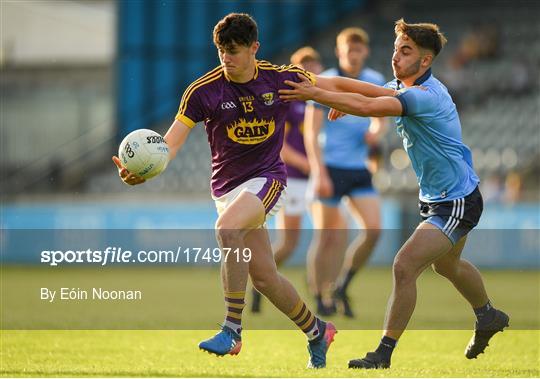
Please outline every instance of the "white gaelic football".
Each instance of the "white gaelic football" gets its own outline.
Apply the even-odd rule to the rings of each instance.
[[[147,129],[140,129],[130,133],[124,138],[119,147],[118,155],[123,166],[133,173],[146,179],[149,179],[160,174],[167,166],[169,159],[169,150],[167,145],[162,136],[154,131]]]

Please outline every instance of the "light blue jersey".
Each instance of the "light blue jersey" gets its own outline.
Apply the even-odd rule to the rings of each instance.
[[[455,105],[445,86],[431,74],[431,68],[426,73],[416,80],[413,87],[406,88],[396,79],[385,86],[399,90],[398,99],[401,103],[403,108],[402,116],[396,118],[397,130],[398,135],[402,138],[404,147],[408,154],[417,177],[420,188],[419,199],[425,202],[451,201],[469,195],[478,185],[479,179],[473,168],[472,155],[470,150],[462,141],[461,125]]]
[[[315,105],[325,110],[324,123],[321,129],[320,140],[325,164],[332,167],[346,169],[365,169],[368,156],[368,148],[365,143],[365,135],[368,130],[371,121],[369,117],[362,117],[347,115],[335,121],[329,122],[326,116],[330,108],[319,104]],[[384,85],[385,81],[383,75],[373,69],[365,68],[359,74],[358,79],[364,81],[380,85]],[[338,68],[333,68],[323,72],[320,76],[345,76]]]

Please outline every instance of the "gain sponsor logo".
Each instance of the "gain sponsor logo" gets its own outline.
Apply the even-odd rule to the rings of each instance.
[[[274,119],[268,120],[261,119],[261,120],[254,119],[249,121],[242,118],[227,127],[227,132],[229,139],[241,144],[257,144],[263,142],[273,135],[275,130],[275,123]]]

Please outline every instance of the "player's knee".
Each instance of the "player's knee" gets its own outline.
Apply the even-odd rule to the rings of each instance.
[[[323,232],[320,237],[320,244],[324,252],[325,251],[334,251],[331,249],[342,243],[342,241],[346,240],[346,236],[343,230],[337,230],[331,229]]]
[[[276,251],[274,255],[274,259],[276,263],[276,265],[280,265],[290,257],[294,251],[294,247],[292,246],[285,245],[276,250]]]
[[[216,232],[216,238],[222,246],[229,246],[233,244],[237,244],[242,238],[243,234],[242,230],[226,222],[222,222],[218,219],[216,223],[215,234]]]
[[[407,260],[398,256],[393,263],[393,274],[395,283],[398,284],[417,279],[416,278],[414,266],[410,264]]]
[[[276,247],[276,252],[279,251],[286,255],[290,255],[297,245],[299,240],[300,235],[300,231],[296,229],[290,230],[285,230],[282,238]]]
[[[376,244],[380,237],[381,233],[380,227],[378,225],[377,227],[373,227],[366,229],[366,242],[373,246]]]

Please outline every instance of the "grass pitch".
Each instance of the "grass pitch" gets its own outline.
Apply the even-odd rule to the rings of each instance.
[[[85,268],[67,268],[54,273],[37,268],[17,267],[2,267],[2,322],[0,364],[0,376],[35,376],[214,377],[540,377],[540,337],[538,312],[540,276],[537,271],[488,271],[484,273],[486,285],[496,305],[511,315],[510,329],[495,336],[486,352],[477,359],[468,361],[462,352],[470,338],[474,317],[470,309],[448,282],[430,272],[423,274],[418,285],[418,304],[409,330],[404,334],[395,352],[390,370],[362,371],[347,369],[347,360],[360,357],[377,346],[385,307],[391,284],[389,269],[369,268],[355,279],[351,293],[359,317],[355,320],[347,320],[338,316],[333,319],[339,331],[329,352],[327,368],[316,371],[305,369],[308,356],[304,335],[292,328],[290,322],[267,302],[263,303],[263,314],[254,316],[246,306],[242,350],[240,356],[219,358],[197,350],[198,342],[214,334],[222,317],[222,302],[217,269],[140,267],[132,268],[119,268],[98,274]],[[35,299],[39,286],[77,285],[130,286],[133,280],[145,290],[147,303],[142,304],[144,309],[153,308],[144,315],[134,315],[137,309],[116,302],[100,307],[95,303],[46,305]],[[306,298],[303,270],[288,269],[284,271]],[[95,329],[109,325],[115,328],[140,330],[61,330],[63,324],[71,328],[89,324]],[[43,329],[40,319],[46,319],[51,330],[12,330],[17,329]],[[106,324],[104,315],[114,322]],[[140,329],[178,329],[174,330],[144,330]]]
[[[267,331],[259,330],[245,331],[243,337],[243,350],[239,356],[216,357],[197,350],[197,343],[216,331],[5,331],[2,335],[2,376],[58,376],[173,377],[536,377],[540,376],[538,343],[540,336],[539,331],[508,331],[496,336],[485,354],[478,359],[469,361],[462,354],[470,335],[469,331],[409,331],[404,335],[393,357],[392,368],[388,370],[364,371],[347,369],[348,359],[360,357],[375,346],[380,335],[379,331],[340,331],[329,352],[327,368],[314,371],[305,368],[308,356],[304,337],[295,331]]]

